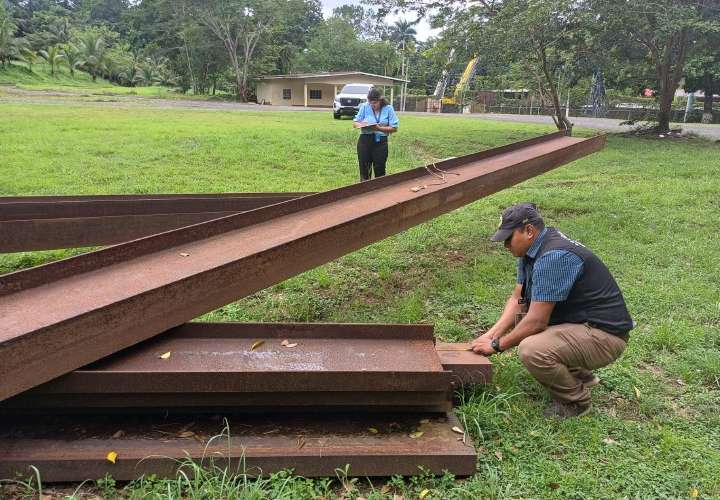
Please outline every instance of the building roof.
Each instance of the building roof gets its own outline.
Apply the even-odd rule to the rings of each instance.
[[[355,71],[346,71],[342,72],[332,72],[310,73],[301,73],[278,75],[269,75],[256,78],[260,80],[287,79],[298,79],[321,78],[345,76],[365,76],[393,81],[396,82],[407,82],[408,80],[387,76]]]

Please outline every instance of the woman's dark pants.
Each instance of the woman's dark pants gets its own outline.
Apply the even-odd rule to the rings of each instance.
[[[387,137],[382,137],[380,142],[375,142],[375,134],[360,134],[357,146],[357,151],[359,164],[360,176],[361,181],[370,180],[374,170],[374,176],[377,178],[385,175],[388,152],[388,148]]]

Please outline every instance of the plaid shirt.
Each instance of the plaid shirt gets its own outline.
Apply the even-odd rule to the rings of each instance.
[[[563,250],[553,250],[543,254],[534,264],[532,276],[532,282],[531,301],[560,302],[566,300],[576,280],[583,269],[583,260],[574,253]],[[525,254],[531,258],[535,258],[542,242],[548,230],[544,228]],[[517,264],[517,283],[521,284],[525,281],[524,264],[524,259],[520,258]]]

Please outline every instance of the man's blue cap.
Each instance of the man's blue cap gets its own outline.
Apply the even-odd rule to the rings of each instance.
[[[494,242],[501,242],[507,240],[512,234],[515,229],[522,228],[527,224],[531,224],[539,228],[544,227],[544,221],[538,210],[536,205],[532,203],[521,203],[512,206],[504,210],[502,214],[500,224],[497,230],[490,240]]]

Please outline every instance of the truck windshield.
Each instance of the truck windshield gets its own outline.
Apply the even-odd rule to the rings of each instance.
[[[366,95],[369,91],[370,87],[357,85],[346,85],[341,92],[345,94],[361,94]]]

